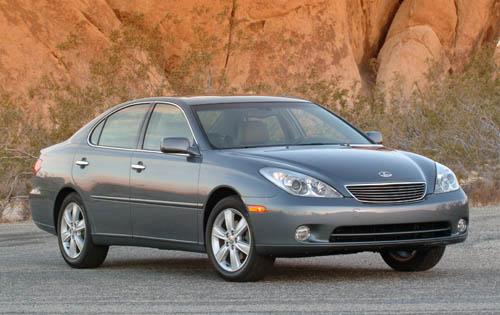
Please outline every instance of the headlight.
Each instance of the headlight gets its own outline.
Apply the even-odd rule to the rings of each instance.
[[[282,189],[293,195],[309,197],[343,198],[343,196],[330,186],[323,182],[309,176],[299,173],[287,170],[274,168],[264,168],[259,171],[267,179]]]
[[[458,181],[454,173],[450,169],[443,165],[436,162],[436,172],[437,170],[436,176],[435,193],[442,193],[454,191],[460,188]]]

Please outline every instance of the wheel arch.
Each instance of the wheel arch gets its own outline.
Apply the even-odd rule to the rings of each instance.
[[[57,234],[58,226],[57,222],[61,206],[64,200],[69,194],[74,193],[78,193],[76,189],[70,186],[64,186],[58,193],[55,199],[53,209],[52,208],[53,216],[54,228]]]
[[[217,203],[221,200],[227,197],[232,196],[236,196],[241,199],[240,193],[233,187],[224,185],[225,186],[219,186],[213,189],[208,196],[207,200],[204,204],[203,227],[203,240],[205,234],[207,222],[211,212]]]

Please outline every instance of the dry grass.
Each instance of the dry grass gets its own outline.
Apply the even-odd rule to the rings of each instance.
[[[494,182],[490,181],[487,182],[483,181],[477,181],[476,183],[463,185],[463,188],[467,194],[473,205],[478,207],[483,206],[494,204],[500,204],[500,182],[498,181]]]

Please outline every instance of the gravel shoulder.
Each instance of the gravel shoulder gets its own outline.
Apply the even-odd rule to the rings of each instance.
[[[277,259],[274,270],[262,281],[255,283],[227,283],[220,279],[212,269],[206,255],[153,249],[128,247],[112,247],[103,266],[92,270],[78,270],[69,268],[61,258],[55,237],[37,229],[32,223],[12,224],[0,224],[0,313],[205,313],[303,313],[307,312],[324,313],[338,312],[347,314],[370,313],[405,313],[410,314],[449,313],[500,314],[500,206],[471,209],[471,227],[468,240],[464,243],[448,247],[443,260],[431,271],[419,273],[398,273],[388,268],[377,253],[364,253],[352,255],[293,259]]]

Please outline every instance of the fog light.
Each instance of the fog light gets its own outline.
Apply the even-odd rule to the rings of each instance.
[[[310,235],[311,235],[310,230],[311,229],[307,226],[299,226],[296,230],[295,235],[295,239],[298,241],[304,241],[308,239],[309,239]]]
[[[460,219],[458,222],[457,227],[457,231],[461,234],[466,232],[467,228],[467,221],[464,219]]]

